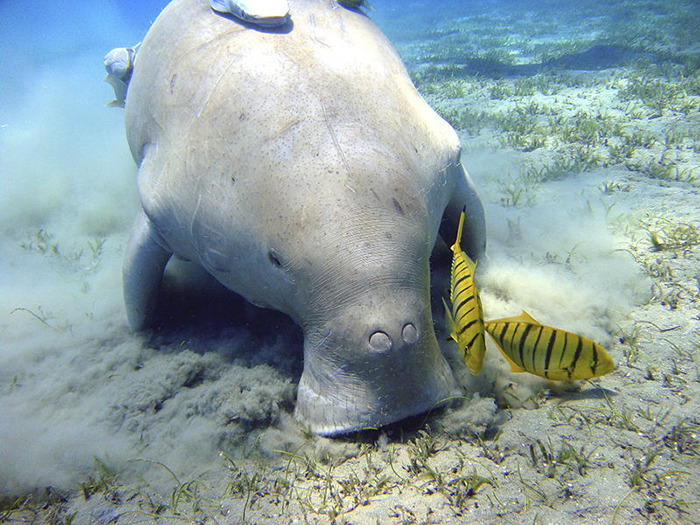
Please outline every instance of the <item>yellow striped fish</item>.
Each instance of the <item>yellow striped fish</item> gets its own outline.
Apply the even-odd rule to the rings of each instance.
[[[595,378],[610,373],[614,368],[614,363],[603,347],[589,339],[566,331],[542,325],[524,311],[520,316],[489,321],[485,323],[486,330],[495,341],[501,352],[510,364],[512,372],[527,372],[550,380],[567,381]]]
[[[486,349],[483,314],[483,310],[474,279],[476,265],[461,248],[460,244],[465,216],[465,210],[463,210],[460,217],[456,241],[451,248],[453,255],[451,271],[451,280],[450,299],[452,306],[451,311],[443,298],[443,303],[445,307],[447,327],[450,332],[450,337],[457,342],[465,362],[474,375],[478,375],[482,369]]]

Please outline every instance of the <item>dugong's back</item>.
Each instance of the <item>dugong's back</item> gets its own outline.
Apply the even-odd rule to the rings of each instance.
[[[176,151],[190,163],[187,176],[202,180],[187,179],[187,184],[228,185],[232,168],[245,179],[269,196],[282,195],[287,199],[286,184],[309,184],[311,191],[318,192],[320,180],[338,170],[338,165],[354,161],[343,158],[343,150],[352,150],[357,158],[363,158],[363,149],[373,151],[389,143],[392,148],[385,154],[400,158],[413,175],[431,177],[454,157],[459,147],[455,132],[427,106],[417,93],[393,47],[367,17],[339,6],[334,0],[291,0],[290,5],[292,21],[279,30],[262,30],[213,13],[206,0],[175,0],[159,16],[143,42],[129,89],[126,112],[127,137],[135,160],[140,163],[148,145],[159,144],[159,150]],[[147,201],[157,194],[173,195],[173,188],[185,184],[184,175],[177,168],[140,178],[140,192]],[[177,193],[178,207],[196,207],[196,202],[186,203],[187,197]],[[165,206],[162,202],[144,202],[147,213],[159,214],[152,206]],[[198,155],[206,148],[206,156]]]

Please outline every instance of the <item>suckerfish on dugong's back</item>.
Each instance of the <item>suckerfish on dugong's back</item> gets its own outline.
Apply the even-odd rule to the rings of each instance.
[[[104,65],[107,72],[104,80],[110,84],[113,88],[115,93],[115,100],[107,104],[111,107],[124,107],[128,86],[133,70],[137,45],[130,48],[116,48],[111,50],[104,58]]]
[[[124,266],[124,292],[129,322],[138,329],[151,323],[162,274],[172,254],[200,264],[219,281],[254,303],[288,313],[304,331],[304,367],[298,388],[296,416],[314,432],[331,435],[384,425],[427,410],[458,391],[453,375],[437,345],[430,305],[430,255],[439,230],[451,239],[463,207],[466,211],[462,247],[475,260],[483,255],[485,247],[484,215],[480,200],[461,163],[458,136],[419,96],[395,50],[367,16],[356,10],[340,8],[334,0],[289,0],[292,23],[270,30],[238,24],[215,14],[204,0],[174,0],[158,17],[141,45],[126,100],[125,118],[129,145],[139,167],[138,184],[141,206],[127,249]]]
[[[216,12],[228,13],[244,21],[266,27],[273,27],[285,24],[289,18],[289,8],[287,0],[209,0],[210,5]]]

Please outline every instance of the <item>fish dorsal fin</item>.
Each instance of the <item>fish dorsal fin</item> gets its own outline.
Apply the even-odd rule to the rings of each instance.
[[[522,322],[528,322],[533,324],[542,325],[526,312],[523,310],[520,316]]]
[[[476,269],[478,263],[472,260],[466,253],[467,252],[462,252],[462,254],[467,264],[472,275],[473,276],[475,275]]]
[[[505,323],[512,322],[518,322],[531,324],[542,325],[532,317],[526,312],[522,311],[520,315],[512,317],[498,319],[486,321],[485,324]]]
[[[451,249],[455,255],[462,252],[461,247],[461,241],[466,210],[466,206],[462,211],[460,216],[457,234],[455,242],[452,246]]]

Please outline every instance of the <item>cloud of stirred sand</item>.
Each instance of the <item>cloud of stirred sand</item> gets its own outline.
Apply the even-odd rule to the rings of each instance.
[[[29,26],[53,27],[59,44],[48,51],[45,42],[33,38],[30,48],[21,31],[8,32],[1,45],[3,59],[16,47],[24,61],[14,60],[3,99],[0,134],[0,371],[0,496],[14,495],[46,486],[69,488],[87,476],[95,457],[121,468],[135,469],[134,458],[153,458],[174,468],[201,471],[219,449],[251,446],[250,428],[271,428],[254,436],[263,448],[291,447],[305,438],[290,420],[294,399],[294,384],[301,370],[299,330],[285,317],[255,309],[201,280],[170,297],[175,318],[171,331],[152,335],[133,334],[127,329],[121,298],[120,261],[136,206],[135,169],[126,145],[121,111],[103,107],[113,93],[103,81],[102,58],[111,47],[133,44],[138,38],[109,4],[80,3],[61,13],[61,24],[52,24],[46,12],[30,20],[18,1],[0,5],[0,21],[23,20]],[[490,153],[487,157],[464,155],[486,202],[489,223],[490,263],[479,276],[487,318],[516,315],[524,308],[541,321],[607,342],[611,313],[628,309],[640,284],[630,260],[615,251],[617,241],[606,225],[605,208],[597,202],[592,187],[575,178],[544,186],[532,207],[517,209],[498,206],[498,189],[491,180],[501,161]],[[504,375],[506,369],[491,348],[484,376]],[[62,40],[58,27],[86,27],[80,41]],[[486,419],[494,415],[491,403],[477,414],[444,423],[459,429],[468,417]],[[207,315],[196,314],[198,301],[208,305]],[[465,381],[473,393],[486,383]],[[442,323],[442,312],[436,312],[436,322]]]

